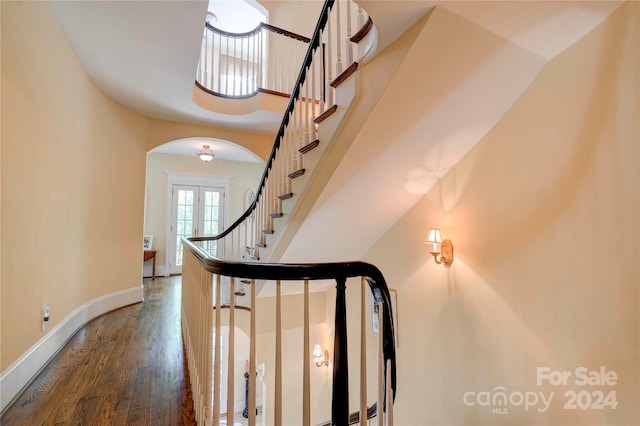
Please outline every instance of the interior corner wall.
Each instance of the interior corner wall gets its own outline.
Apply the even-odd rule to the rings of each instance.
[[[319,0],[291,1],[289,0],[263,0],[259,2],[269,11],[269,24],[306,37],[311,37],[321,12],[323,5],[323,1]]]
[[[157,251],[156,258],[157,268],[161,269],[167,266],[165,249],[167,225],[167,193],[168,177],[167,172],[189,173],[203,175],[226,176],[231,178],[227,200],[229,217],[225,218],[225,226],[229,225],[245,211],[245,194],[250,189],[255,190],[264,171],[264,163],[252,163],[215,159],[205,164],[195,156],[172,155],[152,152],[147,155],[146,174],[146,195],[147,201],[144,233],[153,235],[153,248]]]
[[[107,295],[135,289],[141,294],[142,237],[147,119],[117,104],[97,89],[87,76],[53,16],[47,2],[20,2],[2,1],[2,10],[2,167],[2,246],[1,367],[3,372],[75,310]],[[52,308],[46,332],[41,331],[42,313],[45,306]]]
[[[553,425],[585,424],[614,425],[639,424],[639,301],[640,213],[638,107],[639,46],[638,31],[638,2],[628,2],[585,37],[550,61],[497,125],[462,158],[429,192],[369,250],[364,259],[377,265],[398,295],[398,391],[394,412],[396,424]],[[436,264],[423,244],[428,228],[439,225],[443,236],[453,241],[455,259],[449,268]],[[601,381],[600,369],[615,372],[616,379],[606,384],[585,384],[581,379],[582,367],[595,372],[591,379]],[[542,374],[544,368],[568,374],[566,382],[552,382]],[[600,392],[611,399],[601,410],[594,405]],[[571,396],[580,395],[581,410]]]

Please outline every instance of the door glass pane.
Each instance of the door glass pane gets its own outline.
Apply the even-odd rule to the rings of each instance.
[[[203,236],[207,236],[216,235],[221,232],[220,222],[221,218],[219,214],[220,192],[216,191],[205,190],[203,199],[204,203],[202,207],[203,217]],[[217,255],[217,244],[212,244],[209,249],[213,255]]]
[[[193,232],[194,190],[188,190],[180,189],[178,192],[177,219],[176,234],[176,265],[182,265],[183,254],[183,250],[181,241],[183,237],[191,237]]]

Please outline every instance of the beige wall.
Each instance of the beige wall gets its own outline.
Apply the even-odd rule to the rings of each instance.
[[[230,129],[224,129],[215,127],[149,118],[149,125],[147,147],[148,152],[161,145],[181,139],[196,137],[210,137],[232,142],[245,148],[251,151],[266,161],[269,157],[273,144],[275,135],[267,134],[254,133]]]
[[[264,164],[233,161],[215,159],[205,164],[195,156],[187,156],[158,153],[149,153],[147,157],[146,178],[146,213],[144,229],[144,233],[154,235],[153,248],[158,251],[156,262],[158,267],[166,266],[166,256],[165,251],[167,220],[167,191],[168,179],[167,172],[191,173],[192,174],[230,177],[229,193],[226,198],[229,208],[229,215],[226,219],[226,225],[229,225],[244,212],[245,208],[244,204],[246,192],[250,189],[256,189],[264,170]]]
[[[303,295],[282,296],[282,366],[283,370],[282,381],[282,412],[284,425],[297,425],[302,423],[302,406],[303,336]],[[275,297],[258,298],[257,311],[257,363],[265,363],[267,389],[266,408],[268,413],[273,413],[274,401],[273,391],[275,384]],[[330,419],[331,405],[332,372],[331,367],[317,367],[311,358],[310,365],[311,424],[320,424]],[[309,294],[310,324],[309,336],[311,352],[316,343],[331,351],[330,343],[333,339],[333,335],[329,333],[330,328],[327,322],[325,292]],[[290,284],[284,281],[283,289]]]
[[[40,329],[43,306],[51,306],[50,330],[72,311],[87,302],[103,295],[140,285],[142,219],[147,120],[115,103],[98,90],[87,77],[45,2],[6,2],[2,1],[2,120],[2,279],[2,330],[1,369],[5,369],[45,334]]]
[[[398,395],[395,406],[396,424],[478,425],[483,424],[598,424],[617,425],[638,424],[639,374],[639,193],[638,72],[638,3],[627,3],[593,32],[549,62],[504,118],[409,211],[364,257],[380,267],[391,286],[398,290],[400,346],[398,352]],[[491,407],[467,406],[462,400],[466,392],[492,391],[502,385],[508,392],[555,392],[549,409],[544,412],[507,405],[508,414],[492,414]],[[570,391],[617,391],[618,408],[601,410],[568,410],[563,407]],[[450,269],[436,264],[422,243],[430,226],[441,226],[443,237],[452,239],[456,257]],[[575,369],[583,366],[593,370],[603,367],[618,373],[616,386],[591,387],[574,385]],[[536,386],[536,368],[545,367],[573,372],[567,386]]]
[[[270,24],[306,37],[311,37],[321,11],[322,10],[323,2],[319,0],[298,0],[292,1],[284,0],[261,0],[260,2],[269,12],[269,22]]]

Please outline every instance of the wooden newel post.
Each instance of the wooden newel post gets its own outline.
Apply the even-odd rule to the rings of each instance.
[[[337,291],[336,298],[335,321],[334,347],[333,356],[333,383],[332,406],[332,424],[338,426],[349,426],[349,402],[348,379],[347,331],[346,308],[346,278],[338,278],[336,287]]]

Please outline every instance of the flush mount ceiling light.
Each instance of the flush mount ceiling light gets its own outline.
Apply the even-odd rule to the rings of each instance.
[[[197,153],[197,155],[202,161],[207,162],[211,161],[215,156],[215,154],[210,150],[210,146],[208,145],[203,145],[203,149]]]
[[[428,246],[430,252],[434,257],[434,259],[437,264],[443,264],[446,266],[450,266],[453,260],[453,246],[450,240],[446,239],[443,241],[441,237],[440,230],[437,228],[430,228],[425,244]]]

